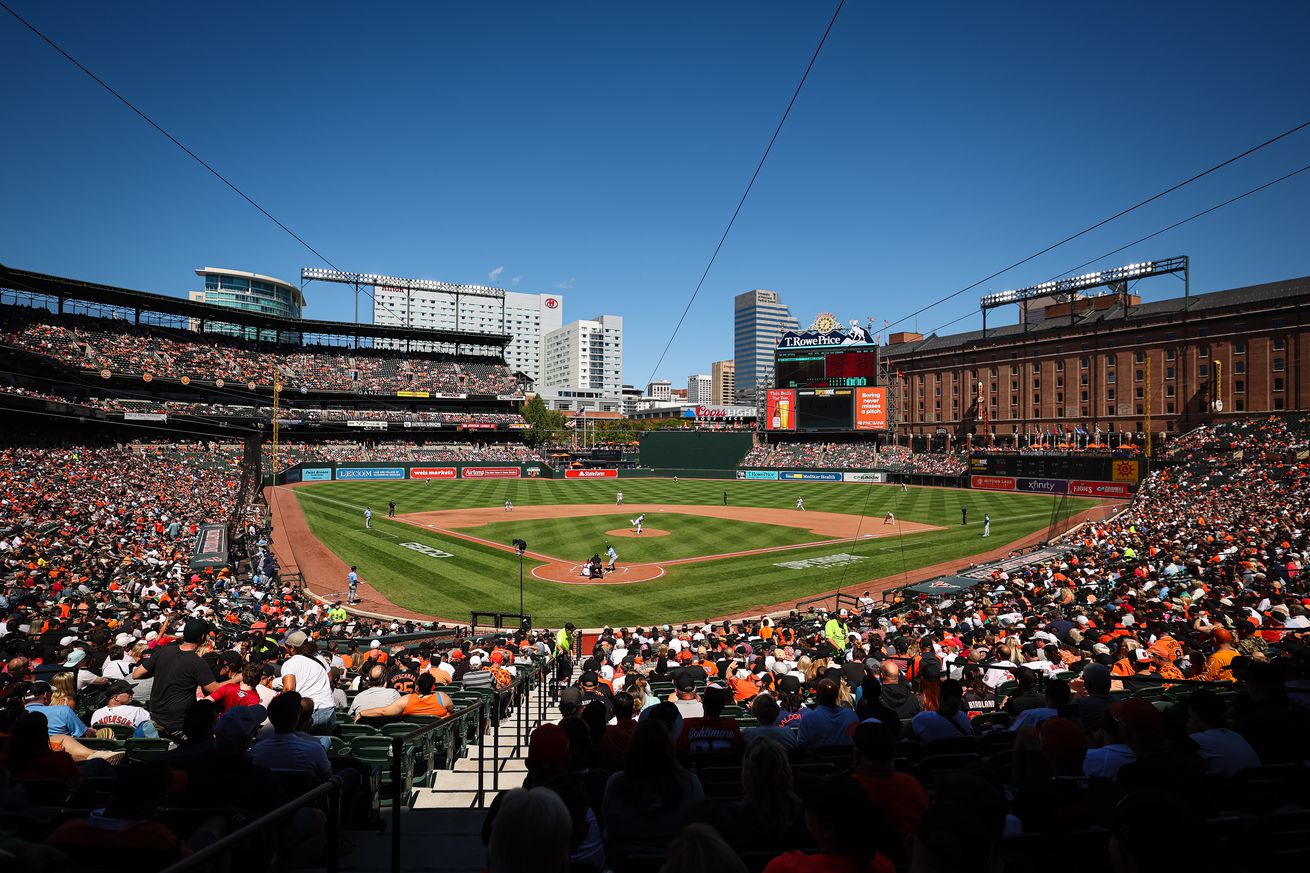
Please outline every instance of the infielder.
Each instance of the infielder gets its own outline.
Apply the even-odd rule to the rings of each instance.
[[[616,505],[623,505],[624,499],[624,494],[622,490],[618,490],[616,494]]]
[[[801,511],[805,511],[804,501],[802,497],[798,497],[796,500],[795,509]]]
[[[504,507],[505,512],[511,512],[513,508],[512,500],[507,499],[505,502]]]
[[[889,525],[895,525],[896,521],[895,517],[893,512],[889,511],[885,514],[884,522],[884,526]]]

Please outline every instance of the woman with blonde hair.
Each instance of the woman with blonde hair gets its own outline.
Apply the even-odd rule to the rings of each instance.
[[[54,675],[51,681],[52,692],[50,706],[67,706],[76,710],[76,675],[71,672],[62,672]]]

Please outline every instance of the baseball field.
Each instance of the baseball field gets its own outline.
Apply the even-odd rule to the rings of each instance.
[[[968,559],[1046,531],[1053,522],[1099,506],[1096,501],[980,491],[851,484],[648,479],[580,481],[519,479],[487,481],[332,482],[289,488],[308,526],[285,543],[298,564],[312,563],[330,593],[344,597],[346,567],[351,564],[381,600],[423,615],[466,621],[470,610],[518,612],[521,566],[525,609],[540,626],[572,621],[582,627],[710,618],[756,610],[839,589],[859,594],[872,579],[887,589],[917,569]],[[583,577],[580,567],[596,554],[607,564],[610,545],[617,552],[616,570],[599,581]],[[983,517],[991,514],[991,538],[983,538]],[[511,543],[524,540],[528,549],[521,560]],[[642,533],[636,536],[634,521],[644,513]],[[365,528],[364,509],[373,511],[371,528]],[[388,518],[388,502],[395,500],[396,518]],[[961,525],[961,507],[968,509],[968,525]],[[624,506],[615,505],[618,490],[624,491]],[[796,510],[797,497],[804,499],[805,511]]]

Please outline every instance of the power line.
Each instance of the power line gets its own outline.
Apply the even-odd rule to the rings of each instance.
[[[658,371],[703,285],[742,209],[808,78],[844,5],[844,0],[839,0],[830,20],[764,152],[709,260],[652,371],[647,383],[653,381]]]
[[[0,0],[0,7],[100,86],[244,200],[315,256],[334,269],[341,270],[337,265],[210,164],[182,142],[145,112],[85,66],[61,46],[4,2]],[[379,301],[367,287],[361,286],[365,292],[376,303],[395,310],[390,304]]]
[[[1181,226],[1239,201],[1243,199],[1310,170],[1310,163],[1297,169],[1187,217],[1066,270],[1047,281],[1053,281],[1082,269],[1088,266]],[[942,329],[953,325],[975,315],[977,311],[970,311],[961,316],[934,328],[925,335],[931,335]]]
[[[886,326],[884,331],[894,327],[1007,272],[1132,212],[1254,153],[1310,126],[1310,119],[1218,164],[1091,225],[1065,238],[937,300]]]

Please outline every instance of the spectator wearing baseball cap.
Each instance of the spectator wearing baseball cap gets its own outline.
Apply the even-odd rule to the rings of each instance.
[[[866,792],[873,804],[885,814],[907,846],[929,805],[929,796],[919,780],[908,774],[895,771],[895,743],[900,727],[866,721],[856,726],[853,736],[854,778]]]
[[[212,626],[206,620],[193,618],[186,621],[181,642],[154,647],[150,654],[133,672],[133,679],[153,678],[148,708],[159,735],[177,741],[183,739],[183,724],[187,710],[195,700],[197,687],[207,695],[217,691],[220,683],[215,678],[211,669],[196,652],[212,630]]]
[[[728,692],[720,685],[712,683],[706,688],[702,698],[703,716],[684,718],[681,732],[675,743],[681,753],[691,755],[713,753],[740,755],[743,749],[743,738],[736,719],[722,717],[722,712],[728,701]]]
[[[132,703],[134,688],[132,684],[124,680],[113,680],[108,687],[108,698],[105,705],[96,710],[91,717],[91,727],[120,726],[133,728],[135,737],[150,738],[158,738],[149,710]]]
[[[672,701],[682,719],[697,718],[703,717],[705,713],[704,708],[695,687],[695,680],[691,674],[680,671],[674,676],[674,695]]]
[[[294,691],[313,704],[313,718],[311,732],[316,735],[330,735],[335,725],[336,702],[333,694],[329,666],[319,654],[317,642],[309,637],[304,631],[296,630],[287,636],[284,646],[290,655],[282,665],[281,672],[283,692]]]
[[[1149,702],[1141,699],[1131,698],[1113,703],[1108,709],[1109,717],[1103,727],[1108,741],[1100,748],[1089,750],[1084,761],[1084,775],[1115,780],[1122,768],[1135,762],[1146,747],[1163,739],[1164,729],[1163,715]]]
[[[1221,627],[1215,627],[1210,632],[1210,637],[1216,645],[1215,651],[1207,658],[1203,678],[1208,681],[1234,681],[1232,670],[1232,662],[1239,654],[1233,645],[1233,635],[1231,631]]]

